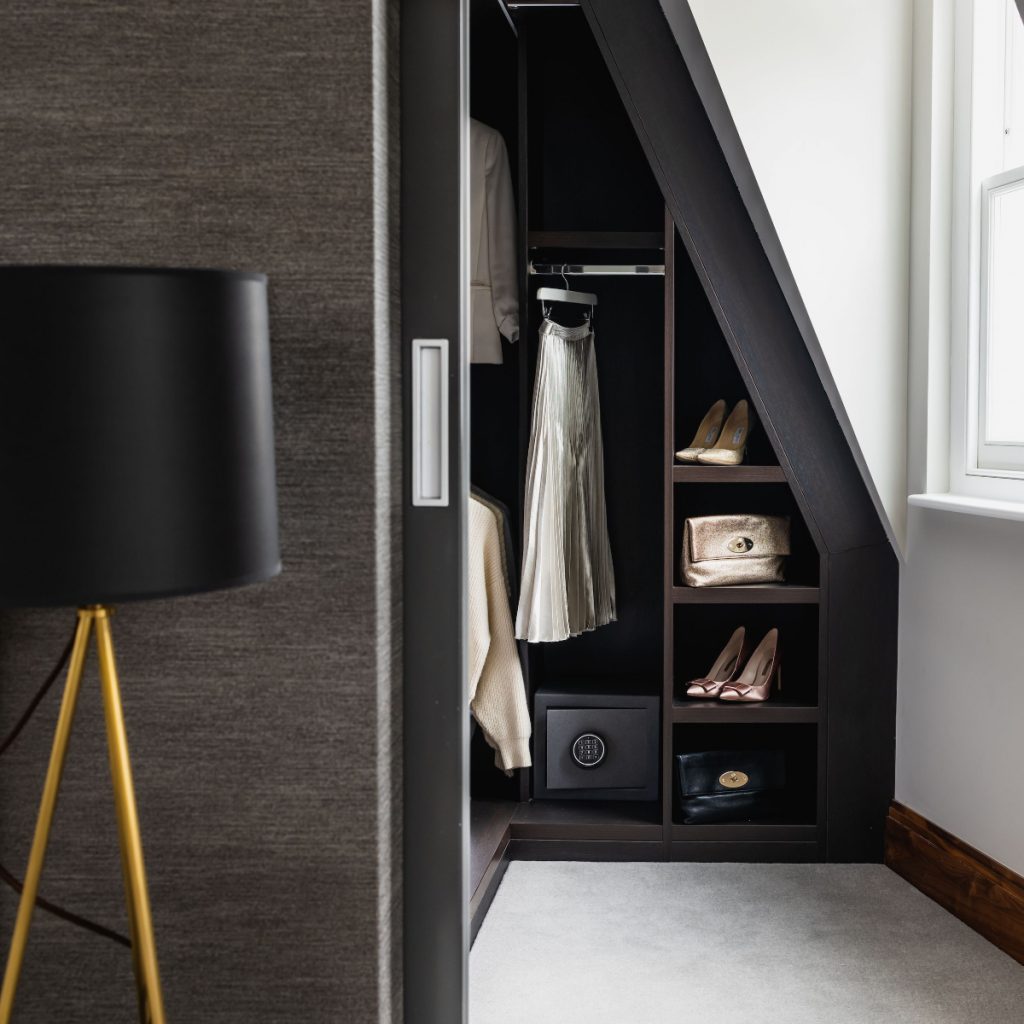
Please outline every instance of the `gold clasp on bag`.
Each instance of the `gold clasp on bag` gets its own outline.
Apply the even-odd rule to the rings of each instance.
[[[749,776],[745,773],[741,771],[727,771],[720,776],[718,781],[724,787],[730,789],[737,789],[746,785],[749,781]]]
[[[727,549],[734,553],[744,553],[750,551],[754,545],[752,539],[745,537],[735,537],[728,542]]]

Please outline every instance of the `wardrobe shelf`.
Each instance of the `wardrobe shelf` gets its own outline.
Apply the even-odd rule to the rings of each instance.
[[[520,803],[512,819],[512,839],[662,840],[661,801],[536,800]]]
[[[699,825],[673,824],[671,828],[671,840],[675,842],[687,841],[708,842],[751,841],[796,841],[809,842],[819,838],[819,829],[818,825],[802,822],[772,819],[754,823],[724,823]]]
[[[675,724],[760,724],[815,723],[819,720],[819,708],[814,705],[772,698],[767,701],[758,703],[732,703],[716,700],[676,700],[673,705],[672,719]]]
[[[528,235],[528,248],[546,250],[553,249],[584,250],[591,249],[614,250],[663,251],[666,235],[661,231],[647,232],[585,231],[531,231]]]
[[[672,599],[674,604],[813,604],[819,603],[819,587],[784,584],[778,585],[758,585],[719,587],[698,587],[678,586],[672,587]]]
[[[677,465],[672,466],[672,478],[674,483],[786,483],[786,476],[781,466],[744,465],[733,467],[723,467],[700,465]]]

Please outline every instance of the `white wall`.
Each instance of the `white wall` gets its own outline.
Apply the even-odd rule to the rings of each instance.
[[[901,576],[900,657],[897,723],[897,799],[1015,871],[1024,873],[1024,786],[1020,785],[1024,716],[1024,523],[911,507],[907,527],[907,553]],[[951,212],[953,0],[915,0],[914,208],[913,229],[914,304],[912,308],[910,480],[913,490],[943,491],[948,484]]]
[[[1013,870],[1024,874],[1024,663],[1024,528],[1022,523],[912,507],[909,514],[907,560],[901,582],[900,663],[897,727],[897,799]]]
[[[819,340],[872,479],[899,544],[905,536],[906,470],[912,31],[912,0],[690,0],[690,5]]]

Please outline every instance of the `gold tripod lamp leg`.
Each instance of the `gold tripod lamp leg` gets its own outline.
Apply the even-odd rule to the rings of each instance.
[[[95,613],[95,620],[108,743],[126,886],[126,899],[132,926],[133,949],[140,1000],[140,1018],[144,1024],[165,1024],[165,1018],[139,826],[119,685],[114,657],[108,610],[100,607]]]
[[[10,1024],[14,998],[23,960],[63,769],[91,630],[95,627],[99,657],[99,665],[131,936],[141,1024],[166,1024],[145,873],[141,840],[119,685],[115,664],[108,609],[100,605],[79,609],[78,625],[40,808],[0,996],[0,1024]]]
[[[9,1024],[37,895],[75,713],[92,622],[92,614],[82,609],[79,614],[78,623],[70,660],[67,678],[26,872],[13,935],[8,956],[0,998],[0,1024]]]

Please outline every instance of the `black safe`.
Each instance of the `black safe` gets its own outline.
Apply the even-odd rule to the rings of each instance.
[[[542,687],[535,693],[535,723],[534,798],[539,799],[585,799],[650,800],[658,798],[659,732],[659,701],[656,695],[614,692],[604,687],[589,686],[575,680],[572,687],[554,684]]]

